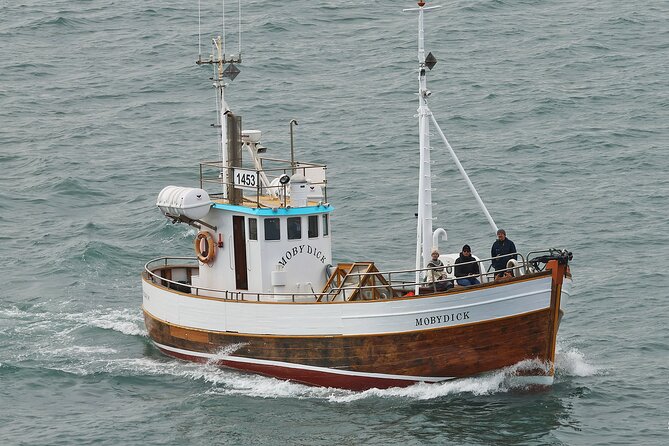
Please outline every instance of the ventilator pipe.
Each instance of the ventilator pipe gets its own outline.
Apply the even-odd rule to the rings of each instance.
[[[435,249],[439,250],[439,240],[448,241],[446,229],[442,228],[437,228],[433,233],[433,249]]]
[[[291,173],[295,175],[295,165],[296,167],[294,152],[293,126],[294,126],[298,125],[298,121],[296,119],[292,119],[289,124],[290,128],[290,137],[291,159],[291,169],[292,169]]]

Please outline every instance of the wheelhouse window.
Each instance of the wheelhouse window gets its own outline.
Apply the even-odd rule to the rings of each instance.
[[[287,220],[288,235],[288,239],[302,239],[301,222],[301,217],[288,217]]]
[[[248,218],[248,229],[249,239],[252,240],[257,240],[257,219],[255,218]]]
[[[264,218],[264,224],[265,240],[280,240],[280,218]]]
[[[308,217],[308,237],[311,238],[317,238],[319,234],[318,227],[318,217],[317,215],[313,215]]]
[[[322,219],[323,217],[323,236],[328,236],[329,234],[329,215],[327,214],[323,214]]]

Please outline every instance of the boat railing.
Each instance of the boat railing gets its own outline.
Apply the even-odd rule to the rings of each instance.
[[[176,280],[165,272],[177,269],[193,270],[197,271],[199,267],[197,257],[160,257],[147,262],[144,269],[148,279],[155,284],[177,291],[213,299],[243,301],[257,301],[301,302],[314,301],[321,294],[319,291],[278,293],[226,290],[197,286],[193,285],[189,280]]]
[[[469,278],[477,278],[483,284],[495,281],[496,276],[509,272],[515,277],[542,271],[538,267],[525,259],[533,254],[541,254],[552,250],[532,251],[527,257],[519,253],[515,253],[520,259],[515,263],[500,270],[484,270],[482,263],[492,261],[493,257],[457,264],[463,266],[475,263],[479,264],[479,273],[458,277],[454,275],[455,264],[419,269],[408,269],[366,272],[349,272],[346,277],[353,278],[347,285],[333,286],[328,290],[311,290],[307,292],[259,292],[239,290],[224,290],[193,285],[190,279],[192,273],[198,271],[199,263],[195,257],[161,257],[147,262],[145,266],[147,277],[154,283],[176,291],[215,299],[243,301],[306,302],[312,301],[323,302],[338,300],[368,299],[371,295],[375,299],[388,299],[412,296],[416,286],[424,293],[443,291],[439,286],[439,282],[447,281],[454,282],[458,279]],[[430,271],[446,271],[446,277],[439,281],[427,281]],[[184,269],[183,281],[173,277],[172,271]],[[420,283],[415,281],[417,271],[422,279]]]
[[[290,177],[295,174],[302,174],[311,186],[317,187],[315,196],[307,197],[316,201],[327,202],[327,193],[326,166],[322,164],[301,162],[293,162],[284,159],[266,158],[259,158],[262,166],[240,167],[224,166],[223,161],[206,161],[200,163],[200,189],[215,185],[220,191],[227,187],[233,187],[242,191],[245,201],[255,202],[256,207],[275,207],[263,202],[263,198],[277,200],[284,208],[289,204],[290,188],[287,181],[279,181],[283,177]],[[213,198],[220,198],[223,192],[216,192],[209,194]],[[226,176],[222,174],[227,169],[228,173],[226,182]]]
[[[365,283],[364,277],[381,276],[386,284],[361,286],[357,285],[334,287],[327,293],[336,297],[341,292],[345,301],[347,296],[362,288],[371,290],[376,289],[382,290],[384,289],[403,290],[409,293],[418,285],[422,289],[438,291],[438,281],[432,281],[428,280],[432,272],[447,272],[443,281],[454,281],[458,279],[477,278],[482,283],[494,282],[496,276],[509,272],[511,276],[518,276],[535,271],[528,267],[526,257],[519,253],[512,253],[501,257],[508,258],[519,256],[520,261],[503,269],[490,271],[490,266],[486,271],[483,267],[483,263],[492,261],[494,257],[485,258],[457,264],[447,264],[443,266],[439,266],[417,269],[408,269],[387,271],[363,272],[351,272],[347,276],[357,278],[353,283]],[[465,266],[479,263],[479,273],[456,277],[454,273],[456,266]],[[417,271],[423,280],[417,283],[415,279]]]
[[[226,290],[197,286],[193,285],[189,280],[179,280],[172,278],[171,270],[182,269],[196,271],[200,268],[196,257],[160,257],[147,262],[144,269],[148,279],[155,284],[177,291],[198,296],[205,296],[212,299],[243,301],[268,301],[293,302],[320,301],[323,294],[322,290],[306,292],[288,292],[284,293],[266,292],[257,292],[233,290]],[[409,292],[415,284],[414,282],[395,280],[393,287],[397,290]],[[345,301],[347,294],[361,287],[341,287]],[[364,286],[364,290],[373,290],[375,286]],[[402,271],[396,271],[391,273],[398,273]]]
[[[486,261],[490,262],[485,274],[487,277],[494,280],[495,276],[509,272],[515,275],[529,273],[528,264],[526,260],[527,256],[524,256],[520,253],[516,252],[493,257],[491,257],[481,260],[481,262]],[[506,268],[490,271],[493,267],[493,260],[502,258],[500,259],[506,259]],[[520,260],[517,259],[518,256]]]

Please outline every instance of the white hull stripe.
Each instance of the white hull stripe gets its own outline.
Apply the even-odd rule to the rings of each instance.
[[[155,318],[172,325],[213,332],[233,332],[254,335],[296,336],[355,335],[406,333],[421,329],[439,329],[524,315],[549,308],[550,304],[551,278],[542,276],[524,282],[504,284],[497,287],[475,289],[451,295],[428,296],[420,298],[347,303],[287,303],[230,301],[190,296],[160,287],[147,281],[143,281],[143,309]]]
[[[156,346],[161,349],[184,355],[194,356],[214,361],[223,361],[271,366],[302,370],[306,370],[328,374],[334,374],[370,378],[401,380],[420,382],[437,382],[455,379],[454,377],[431,377],[387,374],[359,372],[306,365],[299,364],[250,358],[225,355],[218,355],[181,349],[174,347],[164,345],[153,341]]]
[[[427,310],[423,309],[412,311],[398,312],[383,314],[348,315],[343,315],[341,319],[353,319],[376,318],[402,316],[413,316],[417,314],[425,314]],[[485,301],[486,305],[517,299],[524,297],[535,296],[544,293],[550,292],[550,290],[538,290],[530,292],[520,293],[511,296],[507,296],[495,299],[489,299]],[[449,311],[451,312],[479,307],[483,304],[480,301],[475,303],[471,303],[441,307],[430,308],[428,312],[444,312]],[[524,314],[538,310],[531,310],[529,311],[505,315],[489,319],[492,320],[504,317],[515,316]]]

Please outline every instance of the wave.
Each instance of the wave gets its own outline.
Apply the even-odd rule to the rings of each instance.
[[[28,307],[24,309],[15,306],[6,308],[0,308],[0,317],[17,321],[28,322],[23,326],[16,329],[22,333],[35,334],[47,332],[54,334],[65,334],[82,327],[89,327],[115,331],[126,335],[146,337],[148,335],[144,327],[142,314],[138,310],[101,308],[84,312],[55,312],[45,311],[51,304],[45,303]],[[66,305],[70,302],[63,302],[62,305]]]
[[[585,377],[594,376],[602,373],[605,370],[589,363],[586,359],[584,354],[577,349],[572,347],[563,352],[562,343],[558,342],[556,354],[555,367],[556,378],[560,379],[563,377]]]
[[[104,354],[113,354],[118,353],[118,350],[110,347],[100,346],[86,346],[74,345],[65,347],[52,349],[47,352],[55,356],[72,357],[79,357],[83,355]]]
[[[122,309],[124,310],[101,311],[91,312],[83,314],[81,320],[89,326],[99,328],[105,330],[112,330],[126,335],[147,337],[148,335],[143,323],[143,319],[140,313],[136,310]]]
[[[84,180],[79,178],[67,177],[58,180],[50,185],[51,190],[54,194],[59,195],[74,197],[79,200],[83,197],[89,196],[92,197],[105,197],[109,196],[109,192],[101,189],[96,189],[92,187],[93,182]]]

